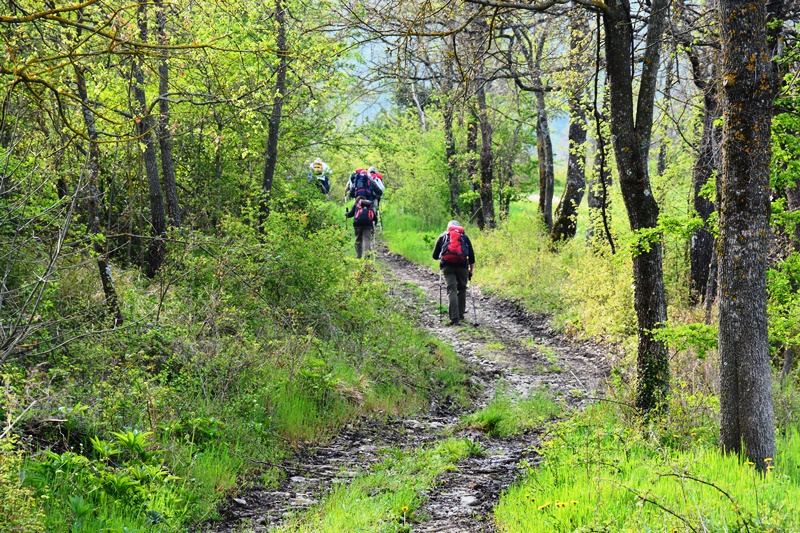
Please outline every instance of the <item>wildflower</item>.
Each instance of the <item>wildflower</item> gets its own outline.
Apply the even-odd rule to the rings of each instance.
[[[579,502],[577,500],[573,500],[571,502],[573,505],[577,505]]]
[[[673,434],[673,437],[677,439],[678,438],[680,438],[680,435],[678,434]]]
[[[401,512],[406,513],[409,509],[409,507],[407,506],[402,506],[401,508]]]
[[[769,463],[773,462],[773,458],[769,457],[764,459],[764,462]]]
[[[766,468],[767,471],[770,471],[774,469],[775,468],[774,465],[768,465]]]
[[[746,460],[745,465],[749,466],[753,466],[754,464],[754,463],[750,461],[747,461]]]
[[[545,509],[551,505],[551,501],[550,503],[549,501],[544,504],[540,506],[539,506],[538,510],[540,510],[540,511]]]
[[[567,505],[567,502],[564,502],[556,501],[555,505],[558,507],[563,507]]]

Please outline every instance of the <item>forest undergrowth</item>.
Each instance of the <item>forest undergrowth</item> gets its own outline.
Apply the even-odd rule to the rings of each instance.
[[[424,410],[433,394],[447,394],[457,401],[466,397],[464,369],[450,349],[417,328],[392,300],[374,264],[353,259],[335,207],[318,199],[312,186],[284,194],[262,231],[240,219],[226,219],[214,237],[183,231],[169,235],[168,266],[151,282],[132,269],[119,271],[115,281],[127,322],[120,328],[109,328],[108,319],[98,315],[96,331],[57,350],[47,351],[48,331],[30,339],[31,345],[41,338],[36,366],[25,353],[4,366],[0,411],[11,427],[0,450],[0,531],[29,532],[45,531],[164,532],[197,528],[216,517],[217,504],[254,482],[269,486],[287,474],[278,467],[294,449],[323,442],[345,423],[359,417],[386,417]],[[53,287],[49,311],[67,319],[98,296],[99,282],[91,262],[68,269]]]
[[[778,358],[781,336],[786,333],[786,310],[797,297],[789,287],[794,256],[775,264],[770,273],[771,335],[775,338],[774,395],[779,452],[763,475],[744,459],[719,452],[719,385],[715,327],[706,322],[706,311],[689,303],[687,286],[688,264],[681,252],[682,229],[665,230],[665,280],[670,298],[670,322],[661,335],[671,348],[671,387],[667,409],[643,419],[635,409],[636,328],[629,248],[635,241],[621,224],[624,215],[615,212],[614,234],[624,250],[614,254],[601,242],[577,238],[554,249],[547,232],[530,230],[542,226],[534,205],[523,202],[512,205],[511,217],[489,233],[468,226],[478,257],[474,278],[482,291],[517,300],[531,311],[553,314],[555,326],[577,338],[592,338],[606,341],[613,368],[605,394],[584,411],[570,413],[548,428],[539,451],[544,461],[526,468],[517,483],[505,492],[495,510],[496,525],[502,531],[604,532],[797,531],[800,494],[800,389],[793,375],[781,378]],[[431,244],[446,222],[444,216],[435,225],[406,216],[394,225],[387,223],[386,239],[390,249],[426,266],[437,267],[430,257]],[[579,225],[586,227],[586,211],[581,212]],[[422,240],[409,237],[421,232]]]

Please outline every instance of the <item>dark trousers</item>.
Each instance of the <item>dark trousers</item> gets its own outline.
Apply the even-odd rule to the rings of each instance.
[[[464,318],[466,310],[466,293],[469,280],[469,269],[465,266],[455,266],[447,265],[442,268],[442,272],[446,283],[449,306],[448,311],[451,322],[460,320]]]
[[[365,257],[371,248],[372,233],[373,229],[372,226],[354,226],[355,234],[355,243],[356,257],[359,258]]]

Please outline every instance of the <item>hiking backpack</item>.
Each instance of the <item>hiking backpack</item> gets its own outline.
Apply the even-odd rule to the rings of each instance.
[[[448,264],[462,264],[467,262],[469,251],[469,247],[464,228],[459,226],[450,226],[446,231],[442,245],[442,250],[440,256],[441,261]]]
[[[375,220],[375,212],[372,201],[367,200],[361,200],[356,205],[354,216],[354,226],[371,226]]]
[[[381,178],[375,177],[370,176],[371,184],[373,190],[376,197],[380,199],[384,193],[385,187]],[[376,173],[378,177],[381,175]]]
[[[350,195],[352,198],[363,197],[368,200],[373,199],[373,190],[370,177],[364,169],[358,169],[351,177]]]

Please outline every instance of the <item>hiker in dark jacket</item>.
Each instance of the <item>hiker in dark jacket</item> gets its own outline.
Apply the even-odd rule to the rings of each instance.
[[[475,261],[474,249],[462,226],[455,220],[451,220],[448,224],[446,231],[440,235],[436,242],[433,252],[433,259],[440,259],[440,268],[446,283],[449,305],[449,316],[451,325],[455,325],[465,318],[466,306],[466,292],[468,283],[471,278]]]
[[[375,218],[375,212],[373,202],[360,196],[355,201],[352,207],[345,215],[348,218],[354,218],[355,242],[356,258],[366,257],[367,252],[371,250],[371,241]]]

